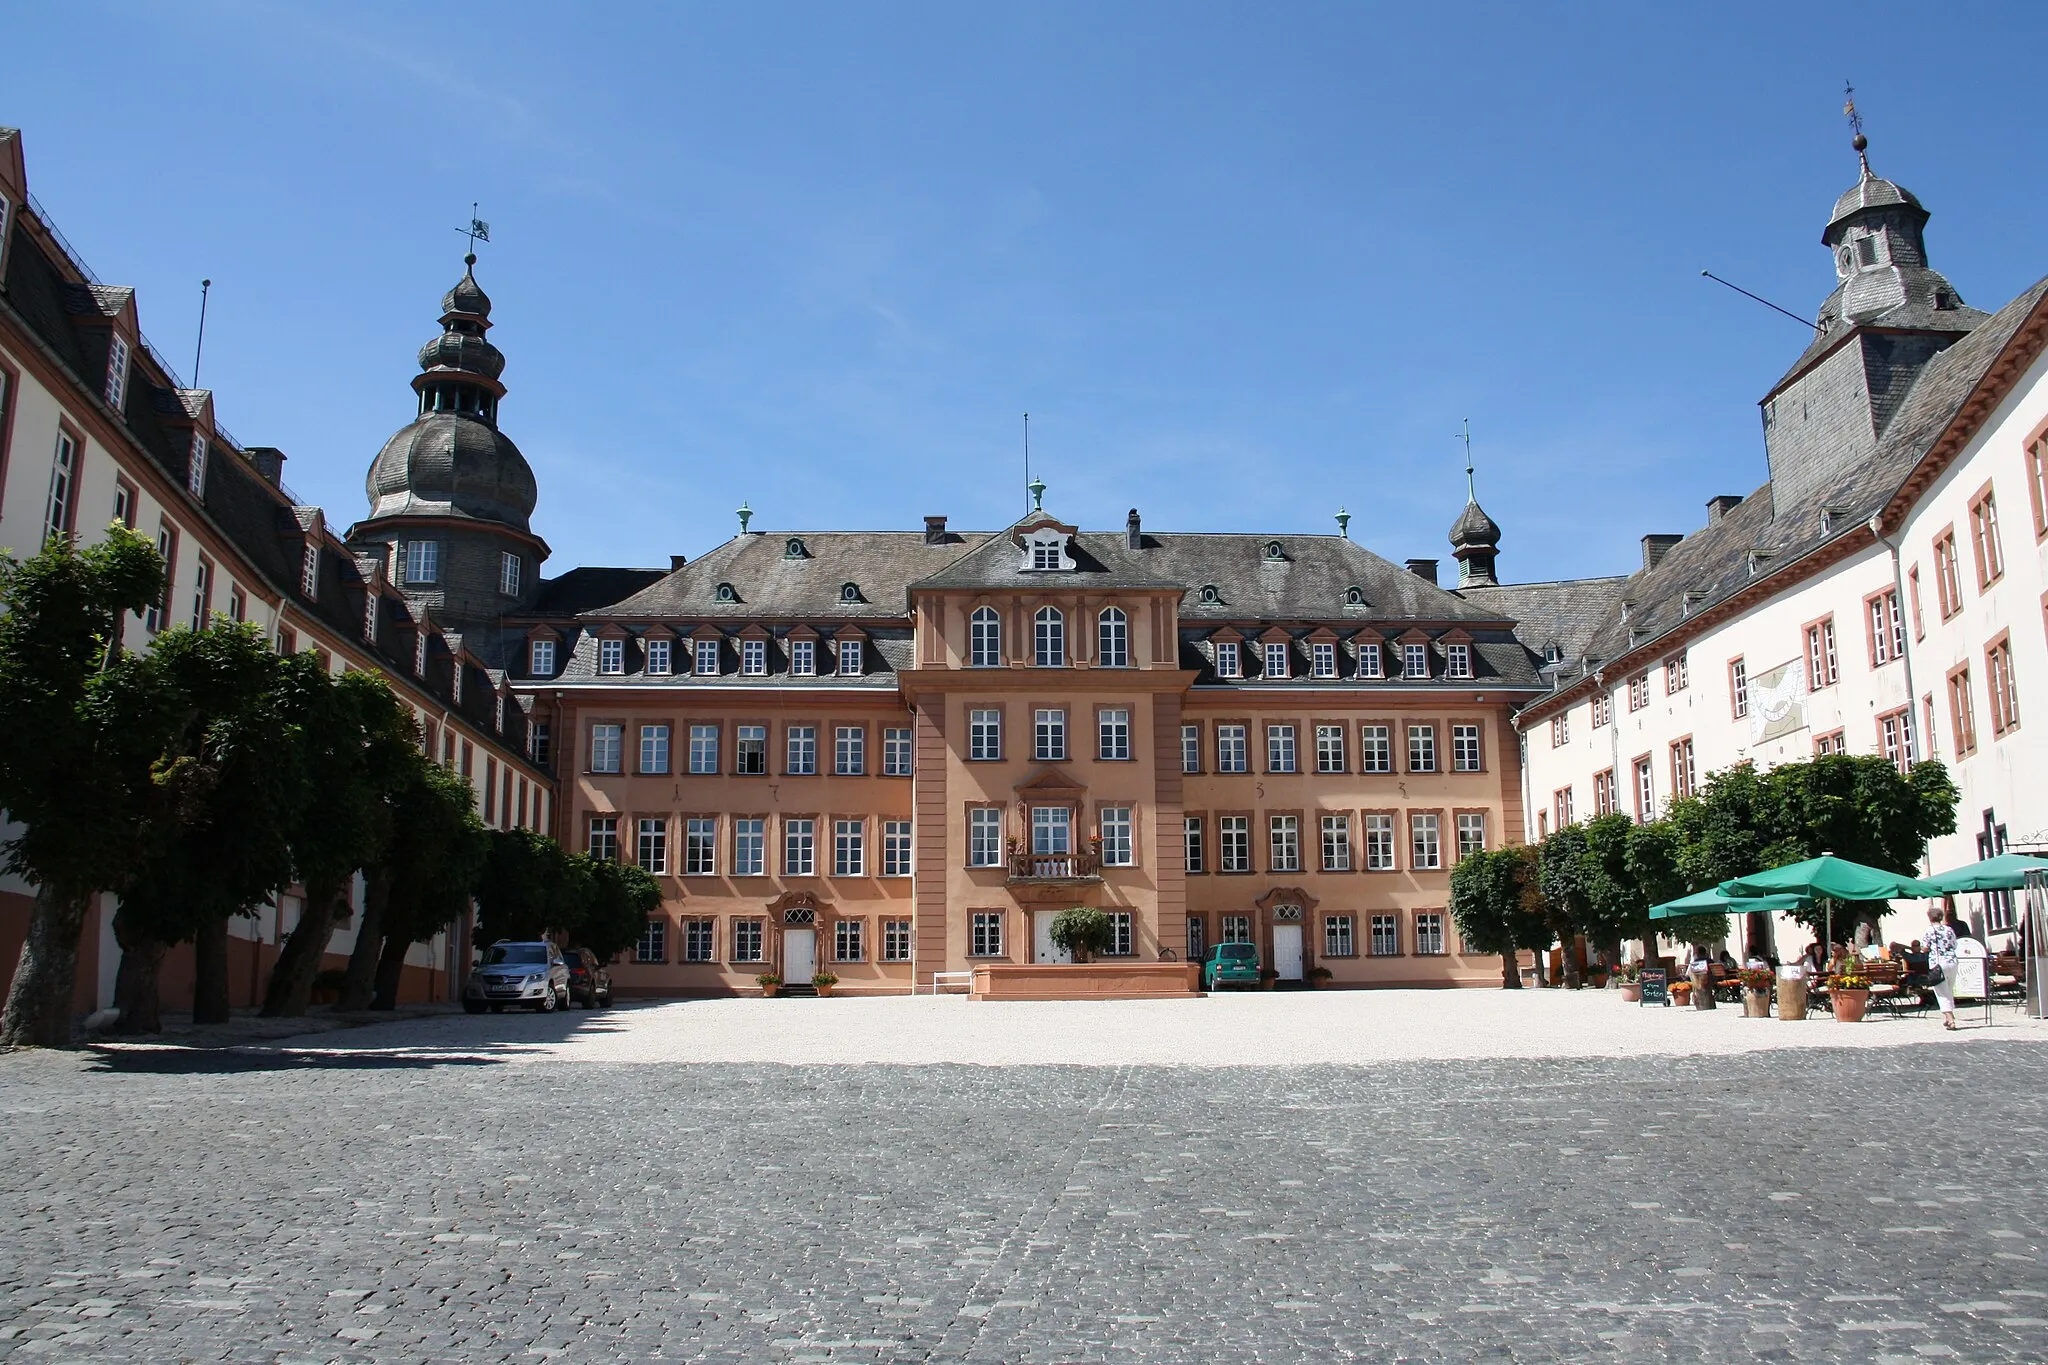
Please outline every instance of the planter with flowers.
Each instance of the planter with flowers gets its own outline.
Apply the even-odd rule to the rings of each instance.
[[[1307,973],[1308,982],[1311,987],[1321,989],[1329,986],[1333,978],[1333,974],[1327,967],[1317,966],[1310,969]]]
[[[1640,977],[1640,966],[1636,963],[1625,963],[1617,969],[1620,996],[1624,1003],[1640,1003],[1642,996],[1642,987]]]
[[[1740,971],[1739,976],[1743,991],[1744,1015],[1749,1018],[1769,1018],[1774,974],[1767,968],[1745,968]]]
[[[760,987],[764,998],[772,998],[776,996],[782,983],[779,975],[771,972],[764,972],[756,976],[756,983]]]
[[[836,975],[828,971],[819,971],[814,974],[811,982],[818,996],[822,998],[830,996],[838,983],[839,979]]]
[[[1829,997],[1837,1022],[1861,1022],[1866,1014],[1870,984],[1869,978],[1853,970],[1848,970],[1830,977]]]

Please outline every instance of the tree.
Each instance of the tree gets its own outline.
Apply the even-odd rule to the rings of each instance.
[[[1953,832],[1959,793],[1944,764],[1924,760],[1902,775],[1891,761],[1876,755],[1830,755],[1769,771],[1764,780],[1774,841],[1767,853],[1770,868],[1828,853],[1893,872],[1915,874],[1931,838]],[[1885,902],[1842,902],[1830,916],[1828,907],[1820,901],[1793,916],[1817,933],[1831,918],[1836,934],[1863,941],[1889,907]]]
[[[1106,951],[1112,944],[1112,928],[1107,915],[1098,908],[1075,906],[1057,913],[1049,927],[1049,936],[1053,944],[1069,953],[1074,962],[1085,962],[1094,954]]]
[[[587,869],[592,860],[574,861],[555,840],[527,829],[489,830],[483,870],[477,882],[478,940],[486,944],[500,939],[538,940],[554,932],[570,932],[583,922],[593,889]]]
[[[643,933],[648,917],[663,903],[660,888],[651,876],[637,865],[594,859],[576,854],[570,862],[583,864],[590,892],[581,921],[570,929],[573,940],[589,950],[602,962],[608,962],[634,944]]]
[[[1642,902],[1641,918],[1633,928],[1633,936],[1640,939],[1644,963],[1656,959],[1656,938],[1660,933],[1688,943],[1701,944],[1720,940],[1727,933],[1727,916],[1720,914],[1693,915],[1654,921],[1648,919],[1647,909],[1703,888],[1688,885],[1681,871],[1683,844],[1679,828],[1671,818],[1634,826],[1627,837],[1626,866]]]
[[[1449,910],[1461,939],[1470,950],[1502,956],[1503,988],[1520,988],[1519,950],[1541,951],[1552,938],[1543,910],[1536,877],[1536,849],[1526,845],[1517,845],[1465,855],[1451,872]]]
[[[1547,920],[1557,940],[1564,946],[1563,958],[1565,985],[1575,989],[1581,985],[1581,971],[1573,941],[1593,918],[1592,856],[1587,828],[1575,822],[1553,832],[1538,845],[1538,881]]]
[[[287,659],[285,706],[297,729],[301,761],[313,797],[294,824],[290,840],[295,871],[306,895],[299,922],[283,944],[269,980],[261,1013],[267,1016],[303,1015],[332,932],[336,912],[356,870],[375,864],[392,832],[388,793],[399,783],[419,740],[410,714],[377,675],[353,671],[330,679],[313,653]]]
[[[413,943],[425,941],[467,914],[487,856],[486,828],[476,813],[471,783],[416,752],[389,798],[392,834],[375,866],[366,870],[365,908],[342,993],[341,1008],[394,1009],[407,953]]]
[[[70,1041],[79,938],[94,895],[122,880],[138,853],[151,786],[152,734],[125,711],[146,710],[152,682],[145,665],[116,655],[123,616],[162,598],[164,564],[147,541],[117,524],[103,542],[81,551],[59,537],[26,562],[0,554],[0,805],[23,829],[4,844],[6,869],[35,883],[36,898],[0,1024],[0,1044],[66,1046]]]

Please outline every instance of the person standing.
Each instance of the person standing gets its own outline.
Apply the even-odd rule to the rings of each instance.
[[[1930,983],[1943,1016],[1943,1027],[1953,1032],[1957,1027],[1954,1015],[1954,1001],[1957,933],[1944,920],[1944,910],[1939,905],[1928,908],[1929,928],[1924,942],[1929,976],[1940,975]]]

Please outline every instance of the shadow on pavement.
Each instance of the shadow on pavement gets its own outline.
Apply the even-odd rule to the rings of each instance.
[[[472,1052],[430,1055],[308,1050],[129,1046],[88,1048],[95,1058],[90,1071],[105,1073],[159,1074],[227,1074],[306,1070],[418,1070],[449,1066],[496,1066],[505,1064],[505,1059],[476,1055]]]

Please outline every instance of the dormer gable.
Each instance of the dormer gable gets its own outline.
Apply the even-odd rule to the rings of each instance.
[[[1059,522],[1048,515],[1037,513],[1019,523],[1012,529],[1011,540],[1020,548],[1020,568],[1027,572],[1072,572],[1078,567],[1073,556],[1073,537],[1079,532],[1077,527]]]

